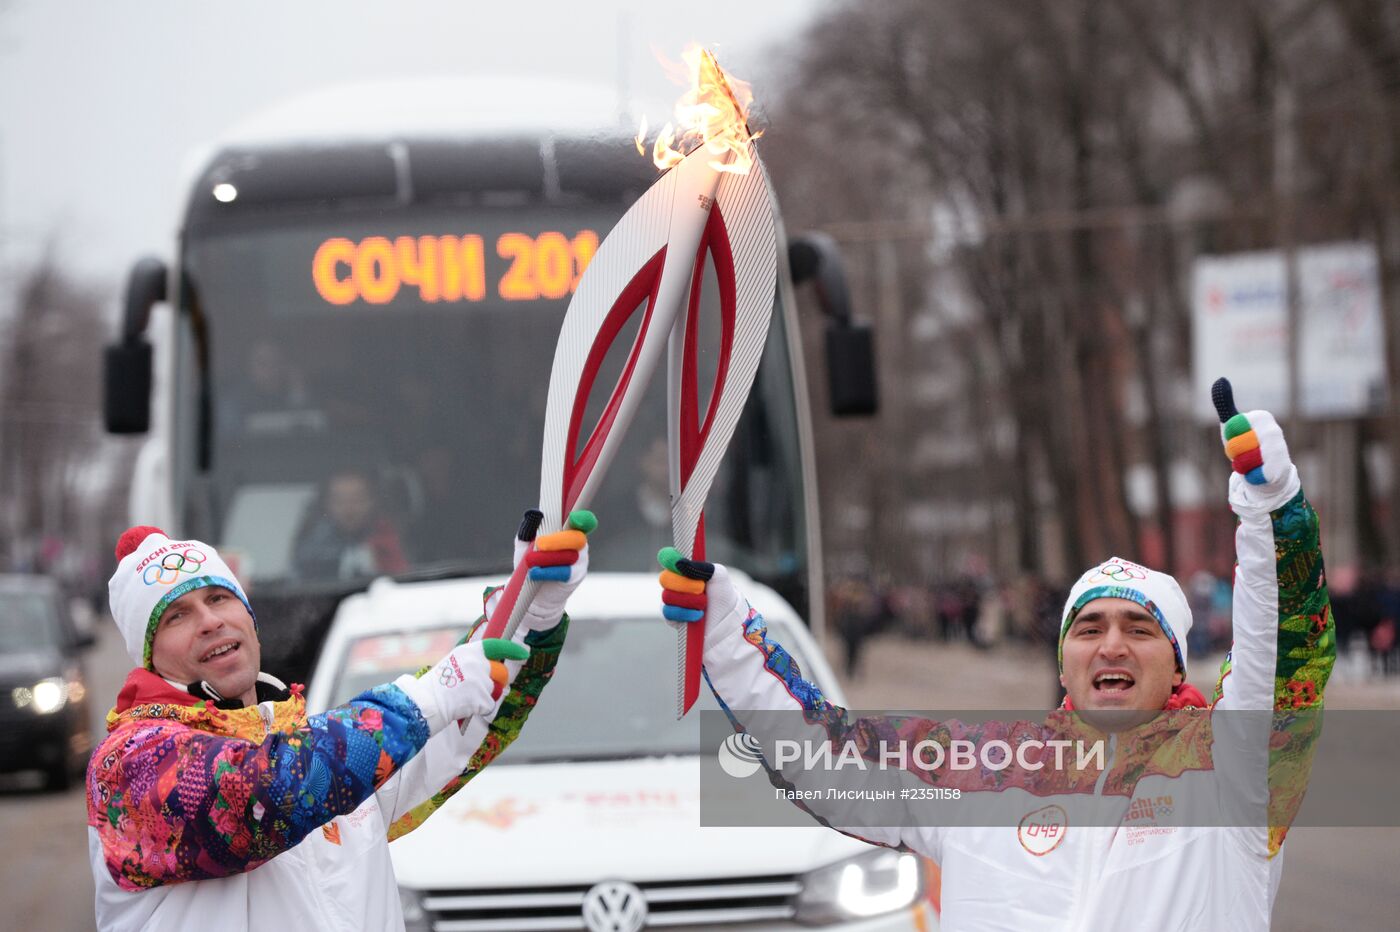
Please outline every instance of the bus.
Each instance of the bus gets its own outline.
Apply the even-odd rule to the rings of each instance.
[[[210,541],[228,554],[259,611],[265,669],[304,678],[339,603],[384,575],[407,581],[508,573],[513,530],[538,497],[540,443],[554,342],[572,292],[603,236],[658,175],[597,89],[545,81],[463,79],[341,87],[283,104],[230,133],[193,167],[172,261],[144,258],[131,271],[119,339],[105,353],[105,420],[112,434],[146,434],[131,485],[131,521]],[[788,258],[822,284],[816,290],[834,328],[827,336],[833,386],[870,382],[869,361],[852,363],[869,336],[850,324],[837,255],[828,241],[813,238],[782,245],[775,310],[761,368],[706,510],[709,557],[736,564],[782,595],[819,636],[823,627],[820,542],[806,386]],[[592,573],[654,569],[657,548],[671,543],[665,443],[664,380],[657,378],[593,506],[601,521],[590,548]]]

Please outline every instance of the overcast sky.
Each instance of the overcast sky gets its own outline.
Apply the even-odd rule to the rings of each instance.
[[[761,100],[764,78],[781,73],[783,45],[826,0],[710,0],[694,4],[616,0],[522,0],[495,4],[464,0],[238,0],[232,4],[191,0],[0,0],[0,272],[11,272],[52,240],[62,258],[84,276],[115,286],[133,259],[149,252],[169,257],[180,202],[179,173],[188,153],[233,125],[282,100],[328,85],[385,78],[443,75],[532,74],[592,81],[616,88],[622,71],[635,92],[669,100],[675,95],[651,49],[675,61],[687,40],[718,48],[722,63],[737,76],[752,79]]]

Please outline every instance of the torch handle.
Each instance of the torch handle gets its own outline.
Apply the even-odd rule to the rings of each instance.
[[[525,610],[533,599],[535,586],[527,588],[528,582],[526,578],[529,568],[523,559],[514,569],[495,608],[487,623],[484,638],[508,638],[512,636]]]
[[[533,599],[535,587],[531,587],[525,598],[520,598],[526,587],[529,568],[523,555],[515,567],[495,610],[488,621],[484,638],[508,638],[512,636],[525,610]],[[544,517],[543,513],[535,508],[525,511],[517,533],[517,540],[529,543],[535,540]]]

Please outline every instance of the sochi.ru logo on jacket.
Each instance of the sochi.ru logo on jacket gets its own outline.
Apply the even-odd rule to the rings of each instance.
[[[1160,795],[1158,796],[1144,796],[1132,798],[1123,822],[1149,822],[1154,823],[1174,813],[1174,801],[1171,795]]]
[[[207,559],[206,555],[198,549],[189,548],[183,550],[165,553],[158,562],[149,562],[142,572],[143,582],[147,585],[170,585],[176,582],[182,574],[193,575],[199,571]]]
[[[735,733],[727,737],[722,743],[718,751],[718,761],[725,773],[734,778],[745,778],[758,771],[761,766],[761,747],[757,739],[746,733]]]

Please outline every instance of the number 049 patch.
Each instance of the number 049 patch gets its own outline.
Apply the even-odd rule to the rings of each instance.
[[[1061,806],[1051,805],[1032,811],[1023,817],[1018,826],[1018,839],[1025,850],[1036,857],[1045,856],[1057,848],[1063,841],[1067,832],[1067,814]]]

